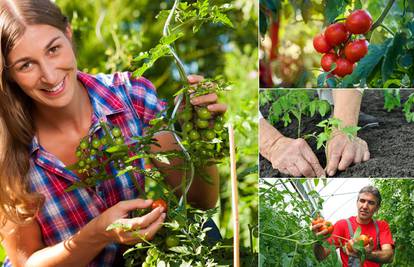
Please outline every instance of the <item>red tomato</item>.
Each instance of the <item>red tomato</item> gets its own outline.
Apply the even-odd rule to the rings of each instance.
[[[329,45],[333,47],[338,45],[344,42],[348,39],[349,35],[349,33],[346,28],[344,23],[334,23],[327,27],[324,34],[325,38]]]
[[[328,232],[327,235],[333,234],[332,233],[334,229],[334,227],[331,222],[327,221],[325,221],[323,226],[319,229],[319,232],[325,230],[325,228]]]
[[[332,67],[331,67],[333,63],[335,63],[337,59],[337,55],[336,54],[328,53],[326,54],[324,54],[321,59],[321,65],[324,71],[330,71]]]
[[[348,60],[343,58],[338,58],[336,62],[336,66],[337,65],[333,73],[339,76],[339,77],[343,77],[353,72],[354,64]]]
[[[158,207],[162,207],[164,208],[164,212],[166,212],[168,209],[168,207],[166,203],[163,199],[156,199],[158,200],[154,200],[151,207],[152,209],[153,210],[157,208]]]
[[[356,62],[358,61],[366,55],[368,51],[368,42],[364,39],[360,39],[349,43],[345,46],[345,55],[348,60],[352,62]]]
[[[317,224],[322,223],[326,220],[322,219],[324,218],[319,217],[315,218],[313,221],[312,219],[312,223],[311,221],[312,225],[316,225]]]
[[[332,47],[330,46],[326,40],[325,36],[322,33],[317,35],[313,38],[313,45],[316,51],[320,53],[326,53],[330,51]]]
[[[354,34],[363,34],[367,33],[370,29],[372,25],[372,18],[370,14],[367,11],[359,9],[360,10],[356,10],[349,15],[346,20],[345,24],[348,31]]]

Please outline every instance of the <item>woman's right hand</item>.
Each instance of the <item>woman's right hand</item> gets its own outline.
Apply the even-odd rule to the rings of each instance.
[[[146,200],[142,199],[135,199],[131,200],[121,201],[120,202],[108,209],[96,218],[96,228],[97,233],[107,244],[112,242],[131,245],[141,242],[143,239],[147,240],[151,240],[159,229],[161,228],[166,216],[165,210],[161,207],[158,207],[145,215],[133,218],[127,218],[129,212],[138,209],[144,209],[150,207],[153,201],[149,199]],[[115,228],[111,230],[107,230],[108,226],[114,223],[120,223],[127,226],[132,230],[128,230],[120,228]]]

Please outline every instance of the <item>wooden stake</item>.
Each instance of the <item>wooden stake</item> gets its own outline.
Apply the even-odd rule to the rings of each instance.
[[[236,155],[235,150],[234,133],[233,128],[231,124],[229,124],[228,131],[229,131],[230,153],[231,178],[232,203],[233,227],[234,232],[233,243],[234,253],[233,255],[234,267],[240,267],[239,244],[239,226],[238,203],[238,186],[237,182],[236,163]]]

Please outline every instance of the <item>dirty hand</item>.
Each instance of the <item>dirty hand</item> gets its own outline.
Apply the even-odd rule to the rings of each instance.
[[[343,171],[353,163],[357,164],[369,160],[370,156],[367,143],[359,137],[354,137],[350,139],[346,134],[342,133],[337,133],[327,144],[327,160],[326,173],[330,176],[335,175],[336,171],[339,170]]]
[[[305,140],[300,138],[296,139],[292,139],[287,137],[281,136],[274,145],[274,146],[270,148],[270,161],[273,167],[283,173],[298,177],[298,176],[313,177],[321,177],[326,175],[318,160],[316,156]]]

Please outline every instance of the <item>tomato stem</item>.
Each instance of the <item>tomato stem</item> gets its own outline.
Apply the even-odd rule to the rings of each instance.
[[[373,30],[381,25],[383,20],[384,20],[388,13],[395,1],[396,0],[389,0],[386,6],[380,16],[375,22],[372,26],[369,34],[367,39],[371,39],[370,38],[372,34]]]

